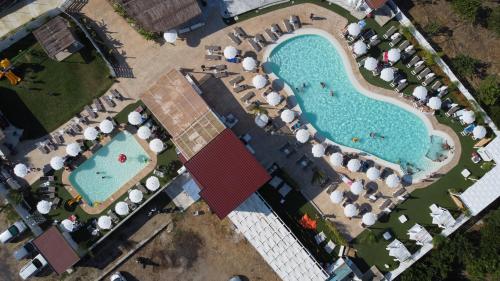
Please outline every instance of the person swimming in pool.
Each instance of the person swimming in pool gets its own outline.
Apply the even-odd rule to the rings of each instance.
[[[330,96],[334,97],[332,96],[334,96],[333,90],[330,90]]]
[[[326,87],[326,84],[324,82],[320,82],[321,87],[324,88]]]

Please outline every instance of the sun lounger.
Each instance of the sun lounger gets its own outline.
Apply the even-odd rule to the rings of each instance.
[[[205,50],[213,52],[221,51],[221,47],[216,45],[205,45]]]
[[[54,193],[55,191],[55,187],[53,186],[42,186],[39,188],[39,192],[42,193]]]
[[[111,89],[111,93],[113,96],[115,98],[121,101],[124,99],[122,94],[116,89]]]
[[[290,18],[290,21],[293,26],[295,30],[301,28],[302,26],[301,22],[298,16],[294,15],[293,14]]]
[[[411,44],[408,42],[410,41],[406,40],[402,42],[398,47],[399,50],[402,51]]]
[[[342,257],[344,254],[345,246],[341,245],[339,250],[338,257]]]
[[[444,114],[448,117],[452,116],[455,113],[460,109],[460,106],[456,105],[453,106]]]
[[[104,96],[103,98],[105,103],[110,107],[115,107],[116,105],[112,99],[108,96]]]
[[[228,77],[228,72],[226,71],[217,71],[213,74],[215,78],[221,78]]]
[[[392,203],[391,199],[386,199],[385,201],[381,202],[380,206],[379,204],[379,209],[382,210],[383,210],[387,207]]]
[[[256,37],[254,37],[257,42],[258,43],[259,43],[263,46],[267,45],[267,42],[262,34],[259,33],[254,36]]]
[[[374,47],[378,45],[381,41],[379,38],[375,38],[377,39],[372,40],[371,39],[367,45],[367,48],[370,49],[372,47]]]
[[[373,31],[373,29],[366,29],[362,31],[360,35],[361,40],[366,41],[371,40],[373,37],[377,35],[376,32]]]
[[[402,36],[401,35],[392,40],[389,44],[390,47],[393,47],[402,40]]]
[[[217,65],[211,66],[210,69],[214,69],[219,71],[226,70],[227,70],[227,65],[223,64],[219,64]]]
[[[226,35],[231,39],[234,44],[239,45],[240,45],[242,41],[231,32]]]
[[[255,93],[252,91],[251,91],[247,93],[240,98],[240,102],[241,101],[245,103],[249,103],[247,102],[250,101],[254,96],[255,98]]]
[[[435,82],[434,83],[431,87],[432,92],[433,91],[438,91],[436,90],[442,86],[442,84],[439,80]]]
[[[471,124],[464,128],[464,129],[461,133],[462,136],[466,136],[471,134],[473,131],[475,127],[475,123]]]
[[[278,36],[269,29],[267,28],[266,27],[265,31],[268,36],[272,42],[276,42],[278,40]]]
[[[205,59],[210,60],[221,60],[221,56],[219,55],[205,55]]]
[[[427,67],[428,68],[426,68],[421,72],[417,75],[416,74],[416,78],[419,80],[422,80],[425,76],[431,72],[431,69]]]
[[[401,187],[401,188],[393,192],[393,197],[397,197],[405,193],[406,193],[406,189],[403,187]]]
[[[441,91],[438,91],[438,95],[436,95],[440,98],[444,97],[447,93],[448,95],[448,89],[445,89]]]
[[[238,76],[234,78],[229,81],[229,84],[233,86],[243,81],[244,81],[244,79],[242,75],[238,75]]]
[[[48,182],[52,182],[55,181],[55,177],[53,176],[44,176],[40,178],[40,181]]]
[[[256,52],[260,52],[262,48],[261,47],[260,45],[255,42],[253,38],[251,38],[247,39],[248,42]]]
[[[314,237],[316,242],[318,245],[322,243],[322,242],[326,240],[326,235],[322,232],[319,233]]]
[[[421,71],[426,67],[424,63],[423,63],[419,65],[414,68],[411,72],[414,76],[415,75]]]
[[[98,117],[97,113],[93,111],[89,105],[85,105],[84,109],[85,109],[89,116],[94,119]]]
[[[51,210],[52,210],[56,209],[59,205],[61,201],[62,200],[58,197],[56,197],[52,199],[51,202]]]
[[[99,98],[95,98],[97,99],[94,99],[94,104],[98,111],[103,112],[105,112],[105,109],[103,105],[102,104],[102,103]]]
[[[245,84],[242,85],[239,85],[233,89],[235,93],[239,93],[251,87]]]
[[[408,86],[408,82],[406,81],[402,83],[399,83],[395,89],[394,90],[399,93],[400,92],[401,92]]]
[[[284,25],[286,30],[288,33],[292,33],[294,31],[293,27],[290,23],[289,20],[285,19],[284,18],[283,23]]]
[[[116,215],[112,209],[108,210],[107,214],[111,219],[114,224],[117,224],[120,220],[118,216]]]
[[[416,64],[419,60],[420,62],[420,57],[417,55],[413,57],[406,65],[407,68],[409,68]]]
[[[46,199],[48,200],[53,199],[55,198],[55,194],[53,192],[51,193],[45,193],[40,196],[42,199]]]
[[[428,75],[426,79],[422,82],[422,86],[426,86],[433,82],[437,77],[434,75],[430,76]]]
[[[283,32],[281,28],[280,29],[279,25],[275,24],[272,24],[271,27],[271,31],[275,33],[276,33],[276,35],[280,37],[281,35],[282,37]]]
[[[395,26],[391,26],[386,32],[383,36],[384,39],[387,39],[388,38],[397,31],[397,28]]]
[[[247,38],[248,36],[248,34],[240,27],[235,27],[234,31],[234,35],[235,34],[239,37],[243,38]]]
[[[131,202],[130,198],[127,197],[124,201],[128,206],[131,211],[132,209],[132,211],[136,209],[138,205],[138,204]]]

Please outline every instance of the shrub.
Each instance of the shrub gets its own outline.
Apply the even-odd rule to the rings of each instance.
[[[490,75],[480,83],[478,91],[480,101],[486,105],[494,105],[498,102],[500,95],[500,89],[499,84],[498,77],[494,75]]]
[[[442,25],[435,21],[432,21],[423,27],[425,28],[423,28],[426,33],[431,36],[436,35],[442,30]]]
[[[452,0],[452,6],[455,11],[456,12],[464,19],[472,23],[474,23],[481,8],[481,1],[479,0]]]
[[[451,63],[454,68],[461,76],[466,77],[470,77],[478,72],[478,69],[481,63],[482,62],[469,56],[463,54],[459,54],[459,55],[452,59]]]
[[[494,8],[489,16],[487,22],[487,28],[493,31],[499,36],[500,36],[500,6],[498,6]]]
[[[434,249],[438,249],[442,247],[447,242],[447,238],[444,236],[440,234],[436,235],[435,235],[432,240],[433,240],[433,245]]]

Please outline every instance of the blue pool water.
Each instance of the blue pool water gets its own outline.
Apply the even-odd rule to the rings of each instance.
[[[414,167],[413,172],[426,169],[429,161],[426,155],[431,146],[430,135],[426,126],[418,116],[394,104],[371,98],[359,92],[351,82],[345,68],[351,66],[345,66],[339,53],[328,39],[319,35],[300,35],[285,41],[276,47],[269,56],[268,63],[275,74],[292,88],[305,117],[316,129],[320,134],[337,143],[364,151],[390,162],[400,164],[407,167]],[[359,138],[359,142],[353,142],[352,138]],[[322,89],[321,82],[325,83],[326,87]],[[376,133],[376,137],[371,137],[370,133]],[[329,94],[333,90],[333,97]]]
[[[131,134],[127,132],[120,132],[108,143],[97,151],[88,159],[73,171],[69,174],[69,179],[72,184],[89,205],[92,205],[96,202],[101,202],[105,200],[109,197],[134,176],[147,166],[148,155]],[[125,163],[119,163],[118,156],[122,153],[128,157]]]

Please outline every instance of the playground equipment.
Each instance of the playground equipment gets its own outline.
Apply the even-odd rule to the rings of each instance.
[[[73,204],[78,203],[82,200],[82,196],[80,195],[76,196],[75,198],[69,199],[66,203],[68,207],[71,207]]]
[[[12,72],[13,67],[8,59],[4,58],[6,59],[1,60],[0,63],[0,79],[4,76],[6,76],[9,81],[12,85],[17,85],[21,80],[21,78],[16,75]]]

